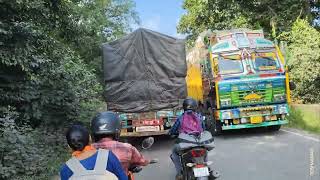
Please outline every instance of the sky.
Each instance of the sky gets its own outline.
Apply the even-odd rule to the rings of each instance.
[[[177,33],[176,28],[180,18],[185,11],[182,8],[183,0],[134,0],[136,4],[136,10],[140,18],[140,23],[141,21],[140,27],[146,28],[171,36],[179,38],[184,38],[185,36]],[[134,29],[138,28],[138,26],[133,26]]]

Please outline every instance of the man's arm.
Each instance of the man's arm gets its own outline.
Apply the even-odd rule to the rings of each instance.
[[[201,126],[203,130],[204,131],[206,127],[205,122],[203,119],[204,116],[202,114],[198,113],[196,113],[196,117],[197,117],[201,124]]]
[[[171,128],[169,132],[169,135],[174,135],[179,134],[179,129],[181,122],[181,118],[183,116],[178,117],[174,124]]]
[[[149,160],[145,159],[141,153],[133,146],[131,146],[132,157],[130,163],[130,164],[138,166],[145,166],[149,164],[150,162]]]
[[[110,151],[109,150],[108,160],[107,169],[105,169],[111,172],[117,176],[119,180],[128,180],[128,176],[125,173],[123,169],[121,164],[116,156]]]

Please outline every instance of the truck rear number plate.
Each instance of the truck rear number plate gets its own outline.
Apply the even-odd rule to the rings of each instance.
[[[159,131],[160,129],[160,127],[158,126],[139,126],[141,127],[136,127],[136,132],[140,132],[155,131]]]
[[[197,177],[209,176],[209,171],[208,167],[203,167],[201,168],[193,168],[194,176]]]

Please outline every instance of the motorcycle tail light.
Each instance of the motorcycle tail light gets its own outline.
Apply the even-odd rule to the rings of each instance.
[[[195,150],[191,150],[191,153],[192,157],[201,157],[205,155],[206,151],[205,149],[193,149]]]

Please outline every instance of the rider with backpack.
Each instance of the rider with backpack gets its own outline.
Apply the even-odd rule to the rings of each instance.
[[[155,160],[150,161],[150,160],[144,158],[142,154],[133,146],[131,144],[119,142],[119,138],[121,129],[120,119],[116,113],[109,111],[97,114],[92,120],[91,125],[93,136],[95,143],[92,145],[96,148],[101,149],[106,149],[110,150],[117,156],[121,163],[122,167],[126,174],[129,174],[129,168],[135,166],[145,166],[149,164]]]
[[[190,134],[199,134],[204,131],[205,127],[203,120],[202,122],[202,117],[197,112],[196,114],[197,104],[196,100],[195,100],[191,98],[188,98],[184,100],[183,105],[184,113],[180,116],[177,119],[172,127],[169,132],[169,135],[177,135],[181,133]],[[179,149],[177,144],[175,144],[174,148],[173,148],[171,156],[170,156],[175,166],[177,173],[176,179],[181,179],[182,175],[182,167],[180,162],[180,158],[178,154],[178,149]]]
[[[66,137],[68,144],[73,151],[72,155],[73,157],[64,164],[61,169],[60,174],[61,180],[88,180],[86,179],[95,180],[106,180],[104,179],[113,180],[127,180],[127,177],[123,170],[119,161],[115,155],[111,151],[105,150],[96,150],[93,146],[89,145],[90,137],[88,130],[84,127],[80,125],[74,125],[69,128],[67,132]]]

